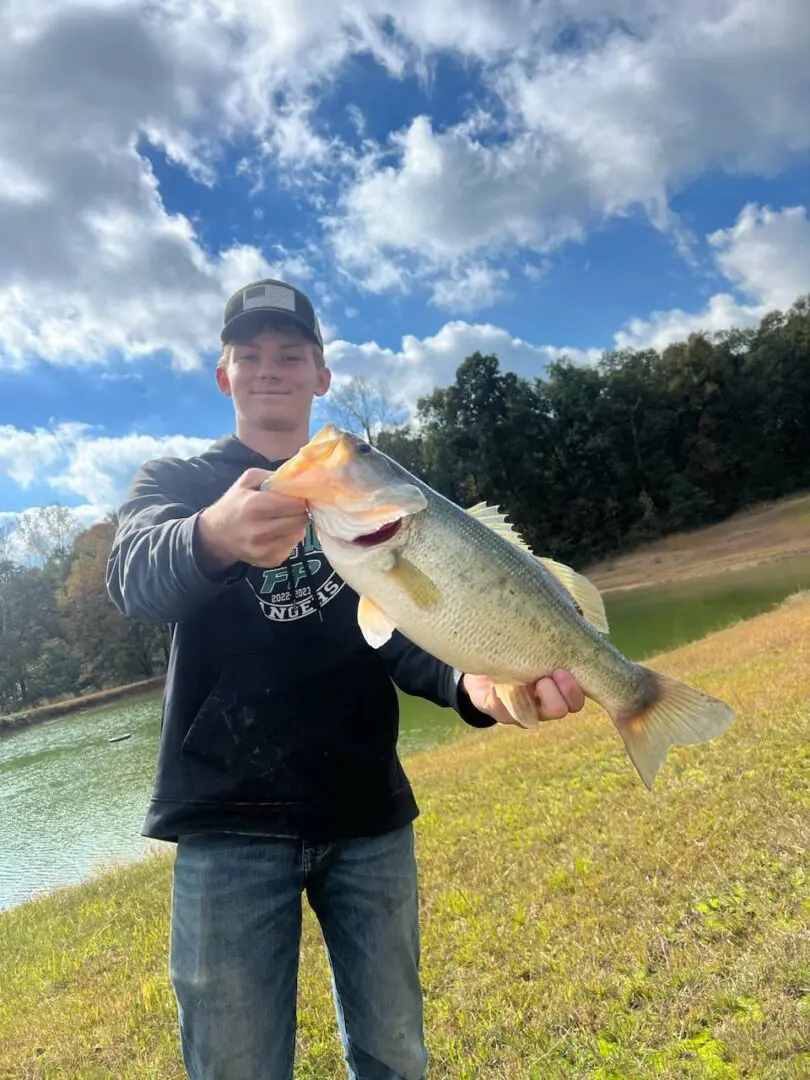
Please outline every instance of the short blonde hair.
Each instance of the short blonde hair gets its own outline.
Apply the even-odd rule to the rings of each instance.
[[[217,368],[227,368],[233,359],[236,347],[234,343],[228,343],[223,346],[222,352],[217,363]],[[260,330],[268,329],[282,331],[294,331],[301,333],[300,326],[290,321],[269,323]],[[319,345],[307,338],[307,342],[311,347],[317,366],[325,367],[325,354]]]

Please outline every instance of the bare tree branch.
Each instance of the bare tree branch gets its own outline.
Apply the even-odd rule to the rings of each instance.
[[[348,382],[331,390],[327,404],[334,422],[343,428],[362,435],[372,446],[382,430],[403,423],[405,418],[405,410],[395,402],[387,382],[370,380],[360,376],[353,376]]]
[[[55,504],[33,509],[17,515],[15,526],[15,538],[24,555],[43,564],[55,557],[63,557],[69,553],[76,537],[83,530],[80,522],[71,509]]]

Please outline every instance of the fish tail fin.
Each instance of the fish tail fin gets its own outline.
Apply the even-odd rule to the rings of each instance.
[[[728,704],[667,675],[643,667],[648,677],[648,691],[640,707],[619,710],[611,714],[631,759],[646,787],[651,788],[671,746],[697,744],[708,741],[724,733],[734,719],[734,712]]]

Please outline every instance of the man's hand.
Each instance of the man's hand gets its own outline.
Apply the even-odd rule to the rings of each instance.
[[[198,520],[199,534],[205,558],[205,568],[211,572],[221,572],[240,560],[261,568],[278,566],[304,537],[309,522],[305,501],[258,489],[261,482],[271,475],[268,471],[252,468],[245,471],[218,501],[201,512]]]
[[[556,669],[551,676],[543,676],[535,684],[535,693],[540,703],[540,711],[543,717],[548,720],[561,718],[569,714],[581,711],[585,703],[585,696],[580,686],[567,669]],[[494,702],[485,704],[493,681],[485,676],[463,674],[461,683],[475,707],[503,724],[515,724],[516,722],[497,697]]]

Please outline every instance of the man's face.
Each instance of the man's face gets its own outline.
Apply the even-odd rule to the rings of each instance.
[[[314,345],[304,334],[294,329],[286,330],[265,329],[249,341],[235,345],[232,358],[226,367],[217,369],[216,378],[221,391],[232,398],[237,416],[242,423],[256,431],[293,431],[308,425],[313,396],[325,393],[330,384],[331,372],[318,362]]]

